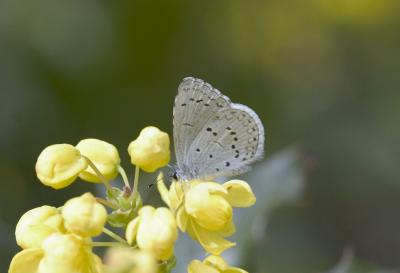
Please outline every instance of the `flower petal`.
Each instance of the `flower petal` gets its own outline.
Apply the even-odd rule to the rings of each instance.
[[[231,220],[232,216],[232,207],[228,201],[223,197],[219,195],[215,195],[210,193],[209,188],[209,182],[205,182],[197,185],[189,190],[186,194],[185,203],[185,209],[188,214],[195,219],[197,223],[208,230],[213,231],[219,231]]]
[[[162,172],[160,172],[157,178],[157,187],[162,199],[166,204],[167,206],[171,208],[171,204],[169,196],[169,192],[163,180],[164,178],[164,176]]]
[[[204,264],[212,266],[220,271],[222,271],[228,268],[228,265],[222,257],[214,255],[209,255],[203,262]]]
[[[251,206],[256,202],[256,198],[249,184],[244,181],[240,180],[232,180],[223,184],[223,186],[228,192],[227,200],[232,206],[239,207],[247,207]]]
[[[224,237],[228,237],[233,235],[236,231],[236,229],[232,218],[226,225],[226,226],[218,233]]]
[[[189,219],[188,215],[183,207],[182,207],[177,210],[176,218],[177,224],[181,231],[184,232],[186,231],[188,220]]]
[[[136,237],[137,235],[140,218],[141,217],[136,217],[136,218],[129,222],[129,223],[126,228],[125,238],[130,245],[132,245],[135,240],[136,242]]]
[[[8,273],[38,273],[38,270],[39,264],[44,254],[42,249],[38,248],[33,248],[29,249],[23,250],[15,255],[12,260],[9,269]]]
[[[208,231],[196,224],[194,221],[190,220],[187,227],[188,233],[191,237],[199,241],[199,242],[206,251],[214,255],[218,255],[227,249],[236,245],[236,243],[231,242],[225,239],[217,233]]]
[[[37,176],[44,185],[52,187],[55,189],[60,189],[68,186],[75,181],[75,180],[80,173],[87,168],[88,164],[86,160],[81,155],[80,150],[69,144],[57,144],[46,147],[40,154],[35,166]]]
[[[42,245],[42,248],[44,252],[44,256],[39,265],[39,273],[69,273],[73,272],[80,273],[99,273],[103,270],[99,265],[99,261],[91,251],[91,247],[87,244],[91,242],[89,238],[85,238],[72,234],[54,234],[45,239]]]
[[[107,142],[97,139],[89,138],[80,141],[75,147],[81,152],[81,154],[89,158],[107,180],[111,180],[115,178],[118,174],[118,167],[120,163],[120,157],[117,148],[113,145]],[[102,181],[91,167],[87,167],[84,171],[79,174],[80,178],[86,181],[96,183],[101,183]]]
[[[198,260],[195,260],[191,261],[188,267],[188,273],[218,273],[220,272],[216,269],[210,266],[204,264]]]
[[[67,230],[75,234],[79,235],[83,237],[92,237],[100,235],[107,220],[107,212],[104,206],[97,202],[95,197],[89,192],[77,197],[73,198],[67,201],[64,205],[62,211],[62,215],[64,220],[64,224]]]
[[[94,254],[92,255],[93,261],[93,262],[92,266],[94,267],[93,272],[103,273],[105,269],[104,266],[104,265],[100,257]]]
[[[137,244],[140,249],[152,252],[158,260],[168,260],[173,254],[173,247],[178,235],[178,231],[175,218],[169,209],[162,207],[155,209],[149,206],[145,206],[139,211],[140,219],[136,239]]]
[[[183,199],[184,192],[182,183],[177,181],[173,181],[171,184],[169,192],[169,198],[171,206],[171,209],[175,211],[181,204],[181,203]]]
[[[30,210],[25,213],[20,219],[17,224],[15,233],[16,237],[17,244],[21,247],[25,249],[32,248],[40,248],[41,245],[44,239],[53,233],[58,232],[64,232],[63,219],[57,208],[49,206],[42,206]]]
[[[213,195],[217,195],[221,196],[225,198],[228,196],[228,192],[223,186],[218,183],[214,182],[203,182],[202,185],[207,186],[209,193]]]

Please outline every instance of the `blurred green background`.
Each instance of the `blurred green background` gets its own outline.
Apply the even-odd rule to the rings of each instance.
[[[0,210],[0,271],[6,271],[11,258],[18,250],[14,236],[14,226],[25,210],[44,204],[61,205],[69,198],[83,192],[96,190],[92,184],[79,182],[63,190],[55,191],[40,184],[35,176],[34,165],[41,150],[52,143],[76,143],[83,138],[94,137],[111,142],[119,148],[126,169],[130,168],[126,148],[144,126],[155,125],[172,134],[172,106],[178,84],[184,76],[195,76],[208,81],[235,101],[248,105],[259,114],[267,133],[266,158],[292,144],[299,146],[307,182],[302,195],[296,202],[285,203],[268,213],[268,223],[258,221],[257,240],[250,240],[233,261],[254,273],[302,273],[325,272],[336,264],[346,246],[353,247],[357,262],[387,269],[400,268],[400,125],[400,53],[400,2],[396,0],[353,0],[179,1],[23,0],[0,0],[0,169],[1,187]],[[268,176],[256,176],[248,175],[249,183],[269,184]],[[262,173],[266,162],[256,165],[255,172]],[[256,195],[261,203],[274,195]],[[259,206],[247,211],[262,210]],[[250,231],[238,229],[239,234]]]

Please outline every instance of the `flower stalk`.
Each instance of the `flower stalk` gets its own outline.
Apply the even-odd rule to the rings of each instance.
[[[88,164],[91,168],[101,180],[103,184],[104,184],[107,189],[107,190],[111,190],[111,186],[109,182],[98,169],[92,161],[87,157],[83,155],[81,156],[84,158],[85,158]]]
[[[134,198],[136,198],[138,194],[139,177],[140,170],[139,166],[136,165],[135,168],[134,181],[133,192]]]
[[[89,244],[88,245],[88,246],[97,247],[120,247],[121,245],[120,243],[116,242],[93,242]]]
[[[128,245],[127,241],[115,233],[108,229],[104,227],[103,228],[103,232],[118,242],[124,244],[124,245]]]
[[[130,189],[131,189],[128,178],[125,171],[122,167],[123,166],[118,165],[118,171],[120,174],[123,180],[125,187],[129,188]]]

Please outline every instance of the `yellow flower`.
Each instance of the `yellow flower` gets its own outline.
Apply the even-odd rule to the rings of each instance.
[[[132,164],[136,165],[142,169],[147,172],[153,172],[159,168],[163,167],[169,163],[170,157],[170,152],[169,148],[170,142],[168,134],[162,131],[155,127],[150,126],[143,129],[140,133],[139,137],[135,140],[130,143],[128,148],[128,152],[130,155]]]
[[[64,219],[64,222],[66,229],[78,235],[85,237],[92,237],[96,236],[100,234],[106,222],[107,216],[107,212],[103,205],[99,204],[91,193],[86,193],[81,196],[73,198],[67,201],[64,206],[62,210],[62,215]]]
[[[219,256],[210,255],[203,262],[196,260],[191,261],[188,267],[188,273],[247,273],[247,271],[241,269],[236,267],[230,267],[224,260],[224,259]]]
[[[105,255],[105,264],[107,267],[107,273],[118,273],[122,272],[129,273],[156,273],[158,269],[157,263],[154,257],[148,252],[140,250],[136,250],[131,248],[125,247],[116,247],[108,249]]]
[[[162,174],[159,175],[157,186],[163,200],[171,209],[175,213],[178,227],[183,231],[187,231],[190,236],[199,242],[206,251],[214,255],[218,255],[236,244],[229,241],[224,238],[230,236],[235,232],[235,228],[232,217],[232,207],[247,207],[253,205],[256,199],[250,187],[246,182],[239,180],[232,180],[225,183],[223,185],[213,182],[194,180],[186,184],[174,180],[169,190],[165,187]]]
[[[8,273],[55,273],[68,273],[72,272],[77,273],[103,273],[103,266],[99,257],[92,253],[91,249],[88,245],[88,240],[72,234],[66,234],[54,233],[44,240],[41,248],[33,248],[24,250],[16,254],[12,259]]]
[[[60,232],[64,232],[63,221],[62,217],[57,208],[49,206],[44,206],[35,208],[28,211],[21,217],[17,224],[15,234],[17,243],[21,248],[25,249],[32,248],[36,248],[40,247],[44,239],[53,233]]]
[[[94,254],[88,244],[91,242],[87,239],[71,234],[64,235],[62,234],[53,234],[44,241],[42,247],[44,252],[44,256],[39,266],[39,273],[51,273],[58,272],[56,273],[85,272],[101,272],[102,267],[100,259]]]
[[[178,236],[177,226],[173,215],[169,209],[160,207],[156,209],[150,206],[144,206],[139,210],[139,215],[128,224],[126,231],[126,238],[129,244],[136,242],[140,249],[151,252],[158,260],[167,260],[173,256],[174,244]]]
[[[81,153],[83,155],[89,158],[103,175],[106,179],[110,180],[115,178],[118,173],[118,167],[120,163],[120,159],[118,151],[115,146],[107,142],[96,139],[84,139],[79,142],[76,147]],[[87,167],[84,171],[80,173],[79,177],[85,181],[98,183],[102,181],[90,167]]]
[[[71,145],[67,144],[56,144],[47,147],[42,151],[37,160],[36,169],[37,176],[42,183],[55,189],[60,189],[70,185],[87,166],[87,162],[81,155],[78,149]]]

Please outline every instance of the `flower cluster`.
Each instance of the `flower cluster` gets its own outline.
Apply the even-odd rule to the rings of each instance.
[[[66,202],[62,209],[58,209],[50,206],[43,206],[30,210],[23,215],[17,224],[16,231],[16,239],[17,243],[23,250],[13,257],[9,270],[10,273],[17,272],[38,272],[42,273],[53,272],[103,272],[100,258],[92,252],[91,237],[99,235],[101,233],[106,221],[107,210],[101,205],[97,203],[93,195],[85,192],[82,196],[74,198]]]
[[[57,144],[49,146],[42,151],[36,162],[36,173],[39,180],[45,185],[58,190],[69,186],[79,178],[84,181],[94,183],[103,183],[106,188],[105,197],[96,197],[90,192],[68,200],[62,207],[43,206],[29,210],[21,217],[16,227],[16,242],[23,249],[14,256],[9,267],[9,273],[60,273],[64,272],[87,273],[170,273],[175,265],[174,246],[178,237],[178,230],[185,232],[200,244],[209,255],[204,261],[194,260],[188,265],[188,273],[218,272],[245,273],[242,269],[230,266],[220,257],[221,253],[236,244],[226,239],[236,231],[233,219],[233,207],[248,207],[254,204],[256,199],[249,185],[242,180],[232,180],[222,184],[212,181],[193,180],[189,181],[179,181],[173,180],[169,187],[165,185],[162,172],[158,175],[157,188],[167,207],[156,208],[142,203],[142,199],[138,189],[139,171],[153,172],[167,165],[170,159],[170,143],[169,136],[155,127],[147,127],[142,130],[137,138],[129,144],[128,149],[132,164],[136,166],[134,180],[132,186],[122,166],[118,150],[114,145],[98,139],[84,139],[74,146],[70,144]],[[102,261],[93,251],[93,247],[109,247]],[[119,174],[125,184],[120,188],[111,185],[110,180],[115,179]],[[113,241],[100,242],[92,239],[102,234],[109,236]],[[123,237],[109,227],[122,228]]]

